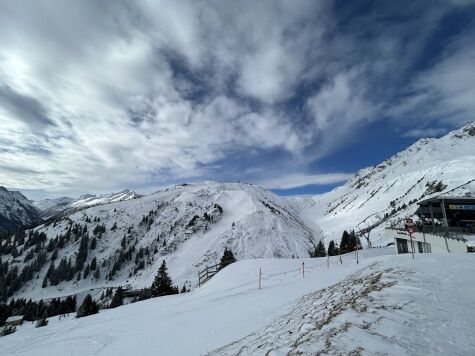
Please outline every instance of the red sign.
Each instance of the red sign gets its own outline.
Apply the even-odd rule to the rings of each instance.
[[[410,234],[413,234],[415,230],[414,229],[412,226],[407,228],[407,232]]]

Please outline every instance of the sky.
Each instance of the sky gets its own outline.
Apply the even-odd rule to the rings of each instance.
[[[116,191],[128,188],[146,193],[171,184],[204,180],[253,182],[283,195],[321,193],[341,184],[359,169],[378,163],[423,137],[439,137],[475,118],[475,2],[470,0],[390,1],[199,1],[27,1],[0,1],[0,185],[21,190],[30,198]]]

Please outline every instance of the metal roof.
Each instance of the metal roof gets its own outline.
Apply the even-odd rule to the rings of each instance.
[[[475,197],[445,196],[436,196],[438,197],[434,197],[422,200],[416,203],[419,205],[426,205],[432,203],[440,203],[444,199],[444,203],[448,204],[452,203],[457,204],[475,204]]]

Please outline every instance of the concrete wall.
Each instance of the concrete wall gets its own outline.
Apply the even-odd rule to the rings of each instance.
[[[467,252],[466,243],[460,240],[449,238],[445,239],[437,235],[423,234],[419,232],[415,232],[412,236],[414,244],[414,252],[418,253],[417,241],[425,242],[431,244],[431,253],[447,253],[447,244],[450,252]],[[386,237],[404,239],[409,241],[409,234],[405,231],[389,229],[385,229],[385,233]],[[395,240],[395,247],[397,253],[397,245]],[[408,241],[409,251],[410,253],[410,244]]]

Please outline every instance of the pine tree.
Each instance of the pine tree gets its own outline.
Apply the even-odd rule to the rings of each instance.
[[[43,313],[41,318],[37,320],[36,327],[36,328],[41,327],[43,327],[47,325],[48,324],[46,308]]]
[[[94,277],[95,279],[99,279],[100,277],[100,270],[98,266],[94,273]]]
[[[348,232],[345,230],[342,235],[342,236],[340,244],[340,253],[343,254],[344,254],[351,251],[350,241],[350,237]]]
[[[77,313],[76,317],[79,318],[99,313],[98,312],[98,308],[97,304],[92,298],[90,294],[88,294],[84,300],[82,304],[78,310]]]
[[[124,298],[123,294],[123,290],[121,286],[119,286],[115,292],[109,307],[111,308],[115,308],[119,306],[123,305],[123,298]]]
[[[219,269],[222,269],[232,263],[236,262],[236,260],[232,251],[227,249],[227,247],[225,247],[225,249],[222,257],[221,257]]]
[[[328,247],[328,256],[335,256],[337,254],[336,251],[335,244],[333,240],[331,240]]]
[[[91,262],[90,268],[92,271],[96,270],[97,266],[97,261],[96,257],[94,257]]]
[[[322,240],[320,240],[317,245],[315,249],[313,257],[324,257],[326,256],[326,252],[325,247]]]
[[[81,239],[76,259],[76,270],[78,271],[82,270],[85,260],[86,262],[88,251],[88,237],[86,233]]]
[[[155,278],[152,284],[151,289],[152,295],[155,297],[168,295],[175,294],[178,292],[177,288],[172,285],[172,281],[168,273],[168,272],[165,260],[163,260],[161,265]]]
[[[94,237],[91,239],[90,248],[91,250],[95,250],[97,242],[96,237]]]

